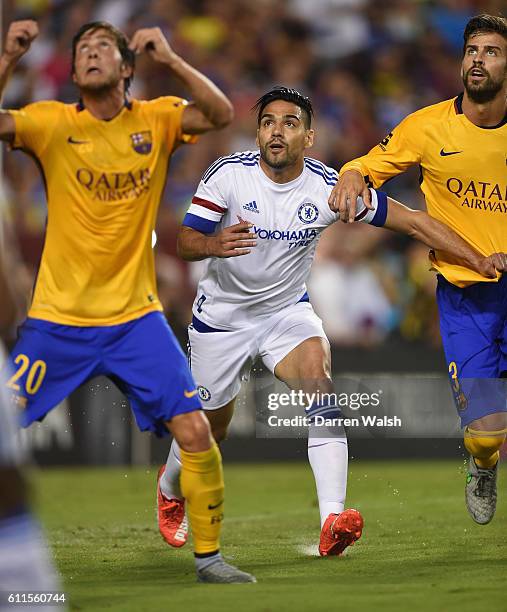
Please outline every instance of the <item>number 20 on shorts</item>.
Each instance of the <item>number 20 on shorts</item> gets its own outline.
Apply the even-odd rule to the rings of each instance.
[[[43,382],[47,369],[46,361],[36,360],[31,364],[28,356],[24,354],[18,354],[14,360],[14,364],[19,367],[12,377],[7,381],[7,387],[15,391],[20,391],[21,387],[18,383],[19,379],[27,372],[25,387],[26,393],[30,395],[36,394]]]

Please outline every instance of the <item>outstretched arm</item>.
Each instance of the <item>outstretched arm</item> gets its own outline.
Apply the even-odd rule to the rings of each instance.
[[[371,208],[366,182],[372,187],[379,188],[386,181],[411,167],[420,163],[428,131],[425,119],[418,112],[408,116],[397,126],[377,145],[370,150],[367,154],[348,162],[341,168],[339,179],[329,197],[329,205],[332,211],[339,212],[341,221],[350,223],[354,221],[358,196],[361,196],[367,208]]]
[[[490,278],[496,277],[496,271],[503,272],[507,269],[507,256],[503,253],[494,254],[488,257],[482,255],[448,226],[432,217],[425,212],[411,209],[388,197],[388,208],[386,221],[384,227],[407,235],[422,242],[431,248],[447,253],[460,260],[463,265],[477,272],[483,276]]]
[[[10,76],[20,58],[27,52],[30,47],[32,42],[38,34],[38,27],[36,22],[31,20],[25,20],[21,21],[16,21],[11,23],[6,35],[4,48],[0,57],[0,101]],[[15,125],[14,120],[8,111],[0,111],[0,139],[5,141],[12,142],[15,132]]]
[[[189,134],[197,134],[225,127],[233,120],[233,106],[221,90],[204,75],[186,62],[173,51],[160,28],[145,28],[137,31],[133,36],[129,47],[137,53],[147,52],[153,60],[167,66],[184,84],[188,88],[193,102],[187,106],[183,114],[182,123],[183,132]]]

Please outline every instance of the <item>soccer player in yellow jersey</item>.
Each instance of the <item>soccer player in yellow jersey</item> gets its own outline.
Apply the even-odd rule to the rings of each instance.
[[[114,380],[130,400],[139,428],[163,435],[170,431],[183,449],[181,484],[189,501],[188,513],[193,531],[198,581],[210,582],[252,582],[255,578],[223,562],[219,552],[219,534],[223,513],[223,480],[220,454],[210,434],[186,360],[162,314],[156,290],[151,237],[171,155],[178,145],[192,139],[194,135],[225,126],[232,119],[232,107],[221,91],[174,52],[158,28],[140,29],[129,42],[123,33],[104,21],[85,24],[73,39],[72,76],[81,96],[78,104],[65,104],[55,101],[37,102],[17,111],[0,113],[0,138],[32,155],[40,166],[46,186],[48,205],[46,238],[32,304],[10,359],[12,374],[6,384],[22,414],[23,426],[41,419],[70,392],[93,376],[103,374]],[[192,94],[193,104],[172,95],[144,102],[126,97],[133,74],[136,54],[144,52],[179,77]],[[0,94],[13,68],[39,32],[33,20],[11,23],[0,62]]]
[[[447,224],[485,256],[492,256],[497,270],[497,278],[487,279],[439,251],[430,253],[431,264],[438,274],[437,300],[440,314],[441,331],[451,383],[462,424],[465,428],[464,439],[470,458],[465,493],[468,511],[477,523],[486,524],[493,518],[496,505],[496,482],[499,450],[507,436],[507,398],[505,380],[507,376],[507,274],[507,154],[507,19],[497,16],[479,15],[469,21],[464,32],[464,56],[462,62],[463,93],[452,99],[422,109],[408,116],[366,155],[347,163],[341,170],[341,177],[329,200],[330,208],[340,211],[342,219],[353,221],[357,194],[369,199],[368,183],[376,187],[415,164],[421,167],[421,189],[425,196],[428,213]]]

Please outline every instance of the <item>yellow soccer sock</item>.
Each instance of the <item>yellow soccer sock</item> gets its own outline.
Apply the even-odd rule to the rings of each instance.
[[[195,553],[202,554],[216,552],[219,548],[219,538],[223,516],[224,485],[221,456],[217,446],[214,441],[212,446],[209,450],[193,453],[180,450],[182,466],[180,479],[182,493],[187,501],[187,511],[193,535]]]
[[[495,431],[484,431],[474,430],[467,427],[464,434],[464,444],[469,453],[473,456],[478,467],[487,469],[493,467],[498,462],[499,456],[499,450],[506,439],[507,429]]]

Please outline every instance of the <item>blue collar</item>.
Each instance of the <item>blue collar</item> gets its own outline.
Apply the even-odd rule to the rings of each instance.
[[[457,96],[454,101],[455,111],[456,109],[456,114],[463,114],[462,104],[463,102],[464,93],[463,92]],[[482,129],[496,129],[501,127],[507,123],[507,111],[503,118],[497,125],[491,126],[476,126]]]
[[[85,107],[81,99],[80,99],[76,105],[76,108],[78,112],[84,111]],[[124,101],[124,105],[128,110],[132,110],[132,101],[128,99],[125,97]]]

